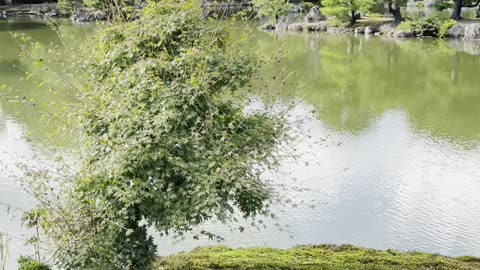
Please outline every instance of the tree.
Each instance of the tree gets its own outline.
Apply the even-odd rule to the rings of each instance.
[[[92,44],[86,48],[82,67],[89,76],[86,84],[80,88],[78,107],[79,128],[83,133],[85,149],[81,158],[83,166],[75,178],[71,190],[50,196],[48,186],[34,188],[43,210],[40,223],[44,232],[52,241],[57,264],[63,269],[116,269],[136,270],[151,269],[155,256],[156,247],[147,231],[147,227],[153,227],[162,235],[173,234],[180,236],[206,221],[213,219],[226,222],[240,216],[254,219],[259,216],[268,214],[272,191],[270,186],[260,178],[264,170],[277,168],[276,146],[285,130],[282,117],[260,112],[246,112],[243,105],[229,97],[248,85],[257,69],[255,58],[233,42],[238,39],[238,32],[232,33],[204,21],[194,1],[164,1],[160,3],[150,3],[139,20],[111,25],[98,33]],[[210,237],[216,236],[209,232],[200,232]]]
[[[357,15],[359,11],[368,11],[374,4],[374,0],[323,0],[322,3],[323,8],[321,8],[321,12],[328,17],[334,17],[342,22],[350,22],[352,25],[356,23]]]
[[[401,14],[401,7],[407,3],[407,0],[386,0],[386,5],[388,9],[388,10],[394,17],[394,22],[397,24],[401,23],[403,20],[403,18]]]
[[[455,0],[453,6],[453,10],[451,18],[454,20],[458,20],[457,21],[461,19],[461,15],[462,7],[466,7],[470,8],[477,7],[480,5],[480,0]]]
[[[276,23],[279,19],[282,15],[283,16],[287,15],[290,9],[290,5],[288,0],[252,0],[252,2],[253,6],[257,9],[260,16],[264,16],[268,18],[271,23]]]

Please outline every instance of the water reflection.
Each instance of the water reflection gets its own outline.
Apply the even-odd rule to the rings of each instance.
[[[288,78],[286,86],[282,88],[281,94],[290,96],[305,97],[307,102],[317,108],[320,120],[335,129],[358,133],[368,130],[372,122],[390,110],[404,110],[410,122],[419,131],[426,130],[439,137],[447,137],[458,142],[475,143],[480,137],[480,127],[478,118],[480,107],[474,105],[480,103],[480,92],[477,87],[480,82],[480,77],[476,76],[476,67],[480,62],[480,58],[471,56],[479,51],[478,43],[455,41],[413,40],[397,40],[343,36],[310,35],[308,36],[289,36],[276,41],[274,37],[263,37],[264,46],[270,42],[286,43],[292,55],[282,62],[271,66],[266,72],[271,75],[276,73],[280,69],[285,68],[296,73]]]

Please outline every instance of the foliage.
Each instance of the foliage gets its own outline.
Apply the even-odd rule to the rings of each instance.
[[[313,3],[309,2],[302,2],[300,5],[302,10],[305,12],[309,12],[315,5]]]
[[[411,32],[418,36],[426,36],[439,37],[443,37],[449,29],[455,25],[455,21],[438,16],[431,17],[421,18],[417,20],[407,21],[400,24],[397,29],[404,31]]]
[[[349,245],[320,245],[316,246],[301,246],[286,250],[267,248],[233,249],[225,247],[217,247],[199,248],[190,253],[161,258],[157,263],[158,269],[163,270],[211,270],[232,269],[253,270],[260,269],[269,270],[284,269],[307,270],[330,269],[349,269],[353,270],[374,269],[406,270],[429,269],[457,270],[480,269],[480,263],[473,261],[469,263],[457,259],[417,252],[405,253],[393,250],[382,251],[357,247]]]
[[[324,0],[322,2],[322,6],[321,10],[322,14],[328,17],[333,17],[338,20],[342,22],[348,22],[355,23],[355,17],[359,11],[366,12],[375,5],[375,0]]]
[[[30,257],[20,257],[19,261],[18,259],[19,268],[17,269],[22,270],[51,270],[51,267],[43,263],[37,261]]]
[[[276,23],[278,19],[282,16],[286,16],[288,13],[290,9],[290,5],[288,1],[282,0],[252,0],[252,3],[255,8],[258,9],[258,15],[267,17],[271,23]]]
[[[456,25],[456,21],[452,19],[447,19],[449,20],[444,20],[440,26],[439,31],[439,37],[443,38],[444,37],[445,37],[449,29]]]
[[[110,25],[98,33],[92,42],[81,51],[83,76],[89,78],[85,84],[78,85],[78,106],[72,110],[78,121],[77,128],[82,131],[84,149],[80,158],[82,166],[73,176],[66,174],[61,190],[51,191],[52,175],[48,172],[31,173],[30,185],[35,197],[40,201],[39,223],[45,235],[49,237],[54,248],[55,263],[62,269],[151,269],[156,249],[152,236],[147,233],[147,228],[154,227],[161,236],[171,234],[181,237],[209,219],[227,222],[241,217],[251,219],[270,214],[269,205],[273,196],[272,189],[261,177],[262,173],[278,166],[276,148],[285,128],[281,115],[272,115],[266,112],[246,110],[245,105],[232,99],[240,89],[248,88],[257,68],[256,59],[235,42],[247,38],[203,19],[194,1],[172,1],[150,4],[138,20]],[[212,238],[218,237],[207,230],[199,233]]]

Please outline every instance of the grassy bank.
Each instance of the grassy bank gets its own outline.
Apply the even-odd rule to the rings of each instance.
[[[453,258],[417,252],[404,253],[390,250],[384,251],[361,248],[348,245],[337,246],[331,245],[297,247],[285,250],[266,248],[232,249],[225,247],[215,247],[199,248],[189,253],[160,258],[157,263],[157,269],[162,270],[268,270],[309,270],[332,269],[344,270],[377,269],[400,269],[404,270],[433,269],[437,270],[458,269],[480,269],[480,258],[470,257],[463,257]]]

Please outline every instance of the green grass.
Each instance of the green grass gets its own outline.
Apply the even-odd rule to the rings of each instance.
[[[453,258],[417,252],[404,253],[391,250],[383,251],[356,247],[349,245],[322,245],[318,246],[303,246],[286,250],[266,248],[231,249],[223,246],[200,248],[196,249],[190,253],[183,253],[172,256],[159,258],[155,269],[162,270],[273,270],[334,270],[381,270],[385,269],[402,270],[443,270],[480,269],[480,258],[468,256]]]

